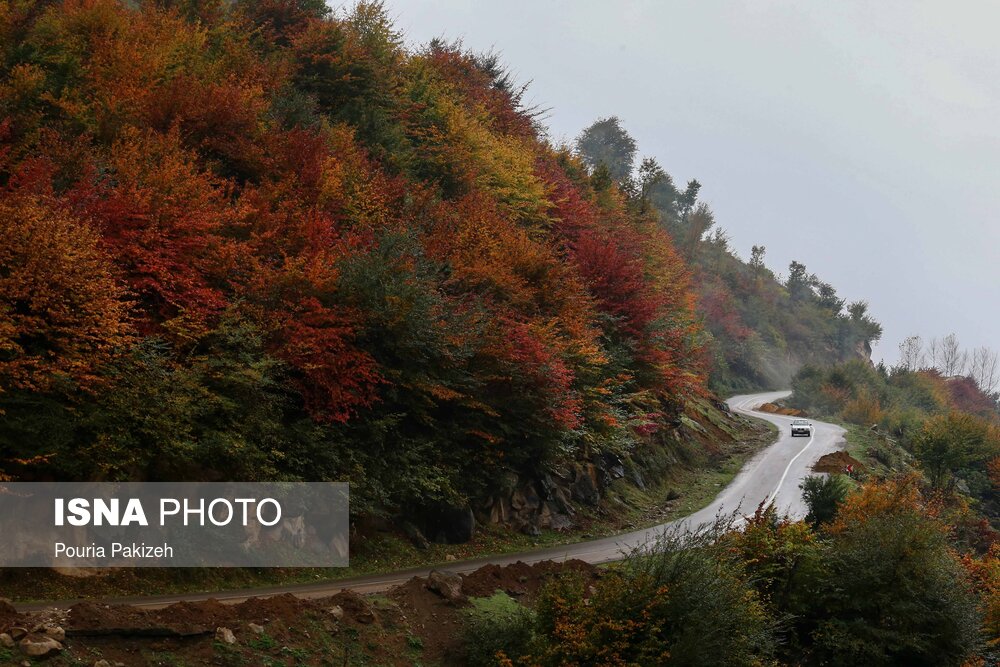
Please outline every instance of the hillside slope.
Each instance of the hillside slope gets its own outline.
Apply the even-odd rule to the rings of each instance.
[[[380,5],[363,3],[338,16],[319,0],[244,2],[123,2],[116,1],[6,2],[0,20],[0,473],[13,479],[162,480],[276,479],[349,480],[355,515],[406,517],[447,541],[467,539],[476,518],[506,517],[502,502],[529,487],[591,503],[603,485],[637,467],[657,475],[672,466],[697,465],[739,428],[708,390],[710,367],[727,367],[729,305],[713,306],[710,267],[680,234],[705,208],[662,198],[663,178],[637,194],[626,176],[615,178],[581,151],[551,145],[498,60],[438,42],[408,53]],[[712,387],[764,384],[770,376],[736,370],[741,382],[717,375]]]

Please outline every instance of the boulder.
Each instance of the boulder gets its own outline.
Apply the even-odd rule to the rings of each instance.
[[[426,586],[430,590],[436,593],[442,597],[451,601],[457,601],[463,599],[462,588],[463,581],[460,575],[441,572],[434,569],[428,577]]]
[[[563,531],[571,529],[574,527],[574,523],[570,517],[561,513],[553,513],[549,520],[549,527],[554,530],[559,531]]]
[[[0,636],[0,647],[6,648],[10,649],[15,647],[16,643],[10,635],[6,633],[2,633]]]
[[[234,633],[229,628],[221,627],[217,627],[215,636],[216,640],[225,644],[231,645],[236,643],[236,639]]]
[[[600,500],[600,493],[597,480],[596,470],[594,464],[583,464],[576,467],[576,475],[571,487],[572,496],[575,500],[589,505],[596,506]]]
[[[336,605],[327,609],[327,613],[336,619],[339,620],[343,618],[344,614],[343,607]]]
[[[248,625],[249,630],[253,633],[257,635],[262,635],[266,629],[261,625],[250,622]]]
[[[63,645],[58,641],[50,637],[33,635],[30,635],[23,638],[18,645],[19,650],[26,656],[34,658],[44,658],[53,656],[59,654],[63,649]]]
[[[18,617],[17,611],[8,598],[0,598],[0,622],[10,621]]]
[[[48,625],[42,629],[42,634],[55,640],[61,642],[65,640],[66,635],[65,630],[61,627],[52,625]]]
[[[430,547],[430,543],[417,526],[408,521],[403,521],[400,526],[404,533],[418,549],[425,550]]]
[[[9,628],[8,633],[15,641],[18,641],[25,637],[28,634],[28,630],[25,628],[16,626]]]
[[[460,507],[445,507],[428,517],[428,534],[433,536],[433,540],[438,543],[455,544],[465,543],[472,539],[476,528],[476,522],[472,509],[468,504]]]

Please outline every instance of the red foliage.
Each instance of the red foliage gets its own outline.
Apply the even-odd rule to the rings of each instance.
[[[456,87],[466,99],[470,107],[481,106],[488,111],[495,124],[495,129],[501,133],[525,137],[533,137],[535,132],[529,115],[519,108],[520,99],[519,90],[494,85],[494,73],[503,76],[503,72],[490,72],[477,63],[471,54],[462,52],[460,48],[436,43],[429,51],[428,59],[438,73],[449,83]],[[509,81],[511,86],[515,85],[513,81]]]
[[[703,281],[699,302],[706,321],[711,323],[714,331],[719,331],[724,335],[726,340],[739,342],[747,339],[754,332],[743,323],[735,306],[734,297],[732,293],[726,285],[720,281]]]
[[[304,298],[290,305],[278,316],[285,320],[280,326],[275,345],[275,353],[299,372],[297,384],[304,399],[306,408],[316,421],[346,421],[360,408],[372,405],[377,398],[376,387],[382,381],[373,358],[366,352],[353,345],[352,340],[356,327],[356,316],[349,311],[332,309],[324,306],[315,298]]]
[[[572,244],[573,257],[592,294],[597,298],[603,310],[621,319],[623,331],[638,340],[644,337],[649,327],[656,317],[661,305],[661,297],[653,292],[645,280],[644,261],[639,240],[625,230],[618,230],[618,234],[596,230],[583,230]]]
[[[529,387],[546,398],[547,410],[552,420],[561,428],[574,429],[581,425],[582,400],[573,389],[574,373],[558,356],[558,352],[546,344],[529,324],[508,320],[503,323],[504,344],[504,354],[515,366],[514,378],[524,378]]]
[[[233,261],[231,244],[224,236],[227,213],[224,191],[196,166],[193,156],[180,147],[176,133],[165,135],[132,133],[114,147],[109,178],[86,176],[67,194],[80,214],[102,233],[102,242],[140,300],[139,305],[145,315],[147,328],[182,313],[203,321],[219,311],[227,304],[222,287]]]
[[[954,408],[961,411],[986,416],[996,416],[996,402],[981,390],[973,379],[968,377],[955,377],[946,379],[946,386]]]

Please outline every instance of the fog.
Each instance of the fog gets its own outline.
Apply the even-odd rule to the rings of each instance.
[[[701,193],[743,257],[756,242],[767,246],[767,265],[781,274],[797,259],[850,300],[865,298],[886,330],[873,358],[895,362],[899,340],[912,333],[929,338],[955,332],[964,346],[1000,347],[1000,271],[996,249],[1000,234],[995,212],[1000,208],[1000,44],[995,37],[1000,5],[970,2],[631,2],[388,0],[387,8],[413,48],[435,37],[461,40],[472,51],[497,50],[521,81],[531,81],[528,100],[550,110],[545,120],[553,139],[570,141],[597,117],[617,115],[638,142],[641,155],[655,156],[679,183],[695,177],[703,184]]]

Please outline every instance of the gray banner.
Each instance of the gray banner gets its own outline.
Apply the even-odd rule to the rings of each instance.
[[[0,483],[0,567],[327,567],[348,565],[348,484],[338,483]]]

